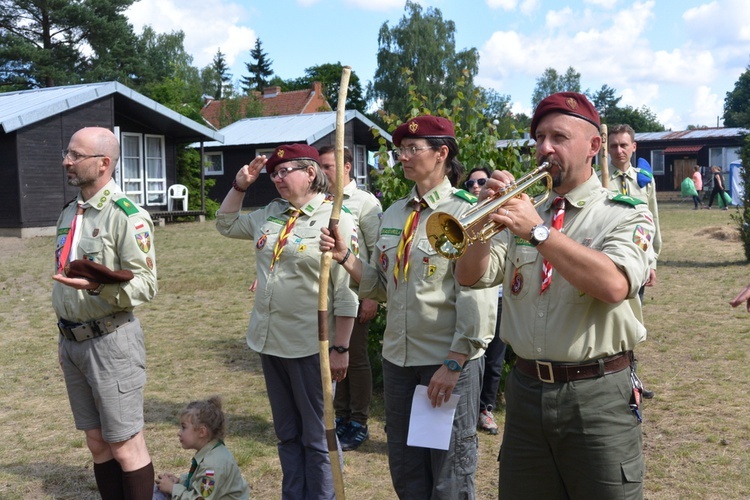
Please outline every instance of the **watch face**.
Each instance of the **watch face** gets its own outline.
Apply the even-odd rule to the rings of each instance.
[[[538,240],[542,240],[547,238],[548,232],[546,228],[547,227],[542,226],[540,227],[536,227],[534,230],[534,238]]]

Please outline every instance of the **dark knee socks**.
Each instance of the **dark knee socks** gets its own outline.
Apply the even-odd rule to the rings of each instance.
[[[139,470],[122,472],[124,497],[127,500],[152,500],[154,484],[154,470],[153,463],[151,462]]]
[[[94,463],[94,472],[97,486],[103,500],[124,500],[123,487],[123,472],[118,461],[114,459],[100,464]]]
[[[97,486],[103,500],[152,500],[154,485],[154,470],[152,462],[140,469],[134,471],[124,472],[116,459],[100,464],[94,464],[94,472]]]

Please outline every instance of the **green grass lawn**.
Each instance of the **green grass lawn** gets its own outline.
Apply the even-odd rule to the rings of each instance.
[[[750,383],[750,315],[743,309],[732,310],[727,303],[750,279],[750,271],[728,211],[692,211],[692,202],[661,201],[660,214],[664,244],[655,287],[647,289],[644,312],[650,338],[637,349],[643,381],[657,396],[645,402],[643,427],[647,469],[645,489],[647,499],[750,498]],[[255,498],[279,498],[281,475],[268,402],[257,356],[248,350],[243,339],[254,299],[248,288],[254,277],[254,244],[222,238],[211,222],[174,224],[155,230],[160,291],[154,302],[135,311],[146,329],[149,377],[145,395],[146,437],[157,471],[186,472],[194,452],[181,449],[177,437],[177,414],[188,401],[221,393],[230,424],[226,443],[236,456]],[[0,499],[98,499],[89,455],[81,432],[75,431],[56,354],[57,333],[50,301],[53,239],[44,237],[30,239],[0,238],[0,472]],[[383,429],[382,395],[377,391],[372,409],[371,438],[358,451],[345,453],[345,480],[349,499],[395,499],[388,472]],[[478,499],[497,498],[497,454],[501,436],[480,436],[480,462],[476,480]],[[502,421],[502,406],[496,416]]]

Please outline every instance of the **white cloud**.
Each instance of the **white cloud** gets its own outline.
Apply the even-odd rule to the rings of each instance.
[[[386,11],[394,9],[402,10],[405,4],[404,0],[379,0],[375,1],[371,0],[344,0],[344,4],[370,11]]]
[[[253,47],[256,37],[254,30],[242,25],[247,15],[245,9],[238,4],[217,0],[140,0],[132,5],[125,13],[137,33],[141,33],[144,26],[149,25],[158,33],[169,33],[180,30],[185,33],[184,49],[194,57],[193,64],[200,68],[210,64],[219,47],[230,66]]]
[[[508,11],[515,10],[518,4],[518,0],[486,0],[488,7],[492,9],[502,9]]]

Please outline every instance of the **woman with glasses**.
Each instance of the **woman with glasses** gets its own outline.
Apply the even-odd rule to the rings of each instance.
[[[334,499],[333,481],[323,418],[323,391],[321,386],[317,319],[318,303],[318,279],[320,271],[321,253],[318,241],[321,229],[328,226],[333,204],[326,198],[328,179],[320,167],[317,149],[304,144],[278,146],[269,159],[261,155],[240,169],[217,214],[217,229],[223,236],[252,240],[255,246],[257,281],[253,310],[246,337],[248,346],[260,355],[278,443],[278,452],[283,473],[282,499],[316,498]],[[339,382],[346,376],[350,336],[359,305],[356,294],[349,288],[349,276],[341,266],[330,266],[328,317],[332,350],[330,354],[331,378]],[[240,214],[243,199],[249,186],[259,178],[264,165],[281,197],[274,200],[267,206],[250,213]],[[338,225],[349,249],[356,232],[351,215],[342,211]]]
[[[469,172],[467,179],[464,183],[465,189],[475,196],[479,196],[482,189],[490,176],[490,172],[488,168],[484,167],[476,167]]]
[[[392,135],[398,159],[402,164],[405,177],[415,183],[409,195],[397,201],[383,213],[375,252],[368,263],[348,256],[345,240],[336,235],[336,242],[324,229],[320,248],[333,251],[333,255],[358,283],[360,297],[387,302],[387,321],[383,342],[383,371],[389,466],[395,491],[401,499],[474,499],[474,477],[477,461],[477,419],[483,364],[483,349],[493,337],[487,311],[496,299],[489,290],[478,292],[458,286],[453,275],[454,264],[437,253],[429,243],[425,229],[428,217],[437,210],[459,216],[469,209],[476,198],[465,191],[455,188],[463,174],[463,167],[457,159],[458,149],[453,125],[448,119],[432,116],[418,116],[399,126]],[[426,396],[434,408],[458,398],[448,450],[411,446],[407,444],[412,402],[418,385],[426,386]]]

